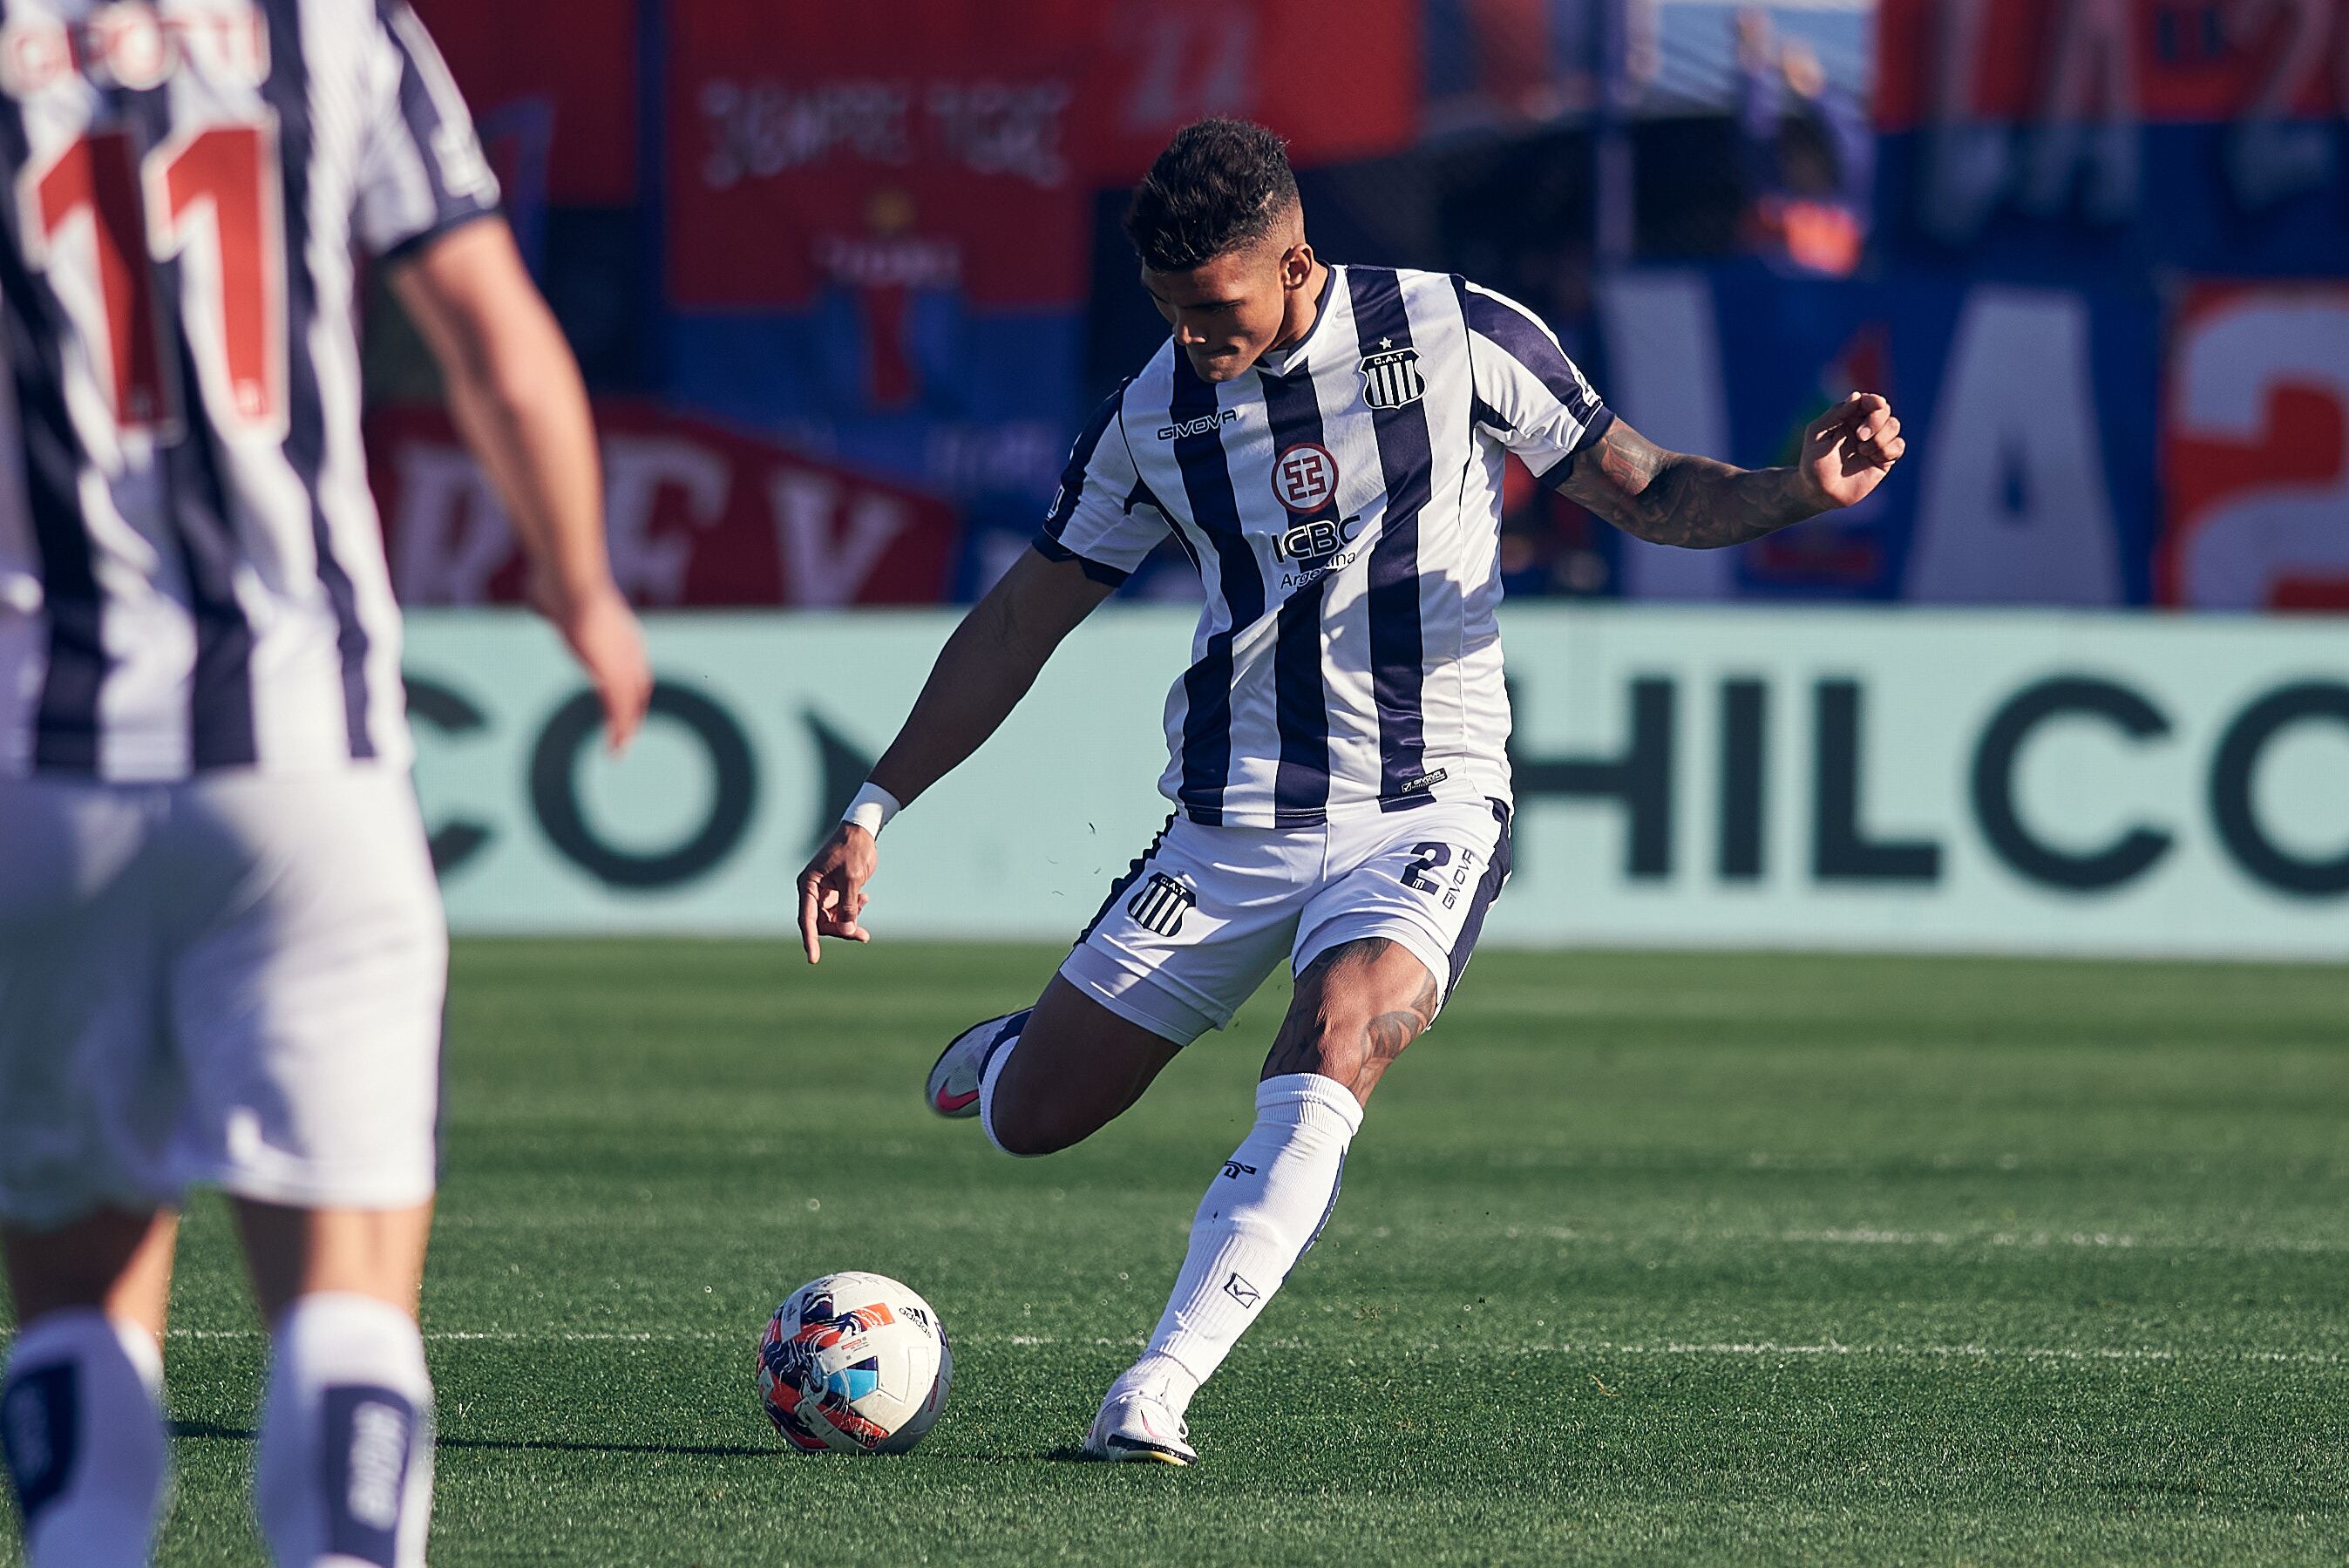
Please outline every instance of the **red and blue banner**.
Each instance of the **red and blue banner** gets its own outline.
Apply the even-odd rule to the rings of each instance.
[[[1878,19],[1879,216],[1890,253],[2004,271],[2171,267],[2253,276],[2336,273],[2349,256],[2349,136],[2344,136],[2344,95],[2349,95],[2349,8],[2333,0],[1882,0]]]
[[[1097,189],[1131,182],[1180,123],[1214,112],[1258,115],[1287,133],[1301,163],[1366,155],[1403,146],[1417,129],[1416,32],[1411,0],[1322,0],[1272,8],[1236,0],[1171,6],[1137,0],[1036,0],[985,8],[950,0],[882,0],[848,8],[776,7],[751,0],[714,0],[669,13],[665,79],[667,324],[662,384],[678,400],[795,436],[861,467],[914,480],[977,507],[1033,510],[1049,492],[1068,433],[1081,414],[1082,327]]]
[[[2204,283],[2186,290],[2168,335],[2162,459],[2166,523],[2157,561],[2157,598],[2167,605],[2232,611],[2313,610],[2349,612],[2349,282],[2291,284]]]

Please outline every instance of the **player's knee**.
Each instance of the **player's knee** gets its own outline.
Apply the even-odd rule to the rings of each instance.
[[[1025,1159],[1056,1152],[1082,1140],[1098,1125],[1069,1099],[1066,1085],[1056,1086],[1034,1073],[1019,1070],[1024,1064],[1013,1059],[982,1108],[990,1139],[1004,1152]]]
[[[988,1130],[999,1149],[1016,1157],[1031,1158],[1053,1153],[1076,1144],[1094,1129],[1063,1109],[1012,1093],[999,1093],[988,1111]]]
[[[1267,1078],[1288,1074],[1313,1074],[1330,1078],[1366,1100],[1381,1075],[1424,1027],[1423,1016],[1410,1010],[1378,1011],[1352,998],[1327,996],[1308,1014],[1291,1014],[1266,1060],[1263,1076]]]

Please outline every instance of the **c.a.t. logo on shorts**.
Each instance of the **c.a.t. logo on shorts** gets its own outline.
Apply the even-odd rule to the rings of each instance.
[[[1330,503],[1336,491],[1339,469],[1329,449],[1316,443],[1299,442],[1282,449],[1274,459],[1270,480],[1276,496],[1291,513],[1306,514],[1320,511]]]
[[[1144,884],[1128,903],[1128,914],[1141,926],[1163,937],[1173,937],[1178,934],[1184,914],[1196,903],[1196,893],[1180,881],[1165,873],[1154,872]]]

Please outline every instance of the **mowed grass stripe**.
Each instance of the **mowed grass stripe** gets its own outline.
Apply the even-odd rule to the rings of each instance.
[[[1012,1162],[918,1105],[920,1073],[961,1025],[1030,1002],[1058,954],[1046,949],[888,944],[805,968],[780,944],[676,942],[461,943],[451,1006],[448,1172],[425,1317],[442,1403],[436,1563],[1113,1562],[2335,1562],[2349,1527],[2349,987],[2326,968],[1735,955],[1483,954],[1439,1026],[1391,1073],[1353,1152],[1337,1221],[1193,1411],[1201,1469],[1142,1474],[1069,1460],[1097,1397],[1156,1316],[1201,1189],[1250,1118],[1249,1088],[1283,998],[1277,985],[1226,1035],[1200,1041],[1123,1121],[1064,1156]],[[903,1275],[944,1312],[958,1348],[958,1390],[936,1436],[900,1462],[803,1460],[779,1453],[749,1394],[751,1336],[780,1295],[812,1274],[852,1265]],[[217,1204],[191,1213],[169,1358],[181,1480],[165,1562],[258,1563],[241,1496],[261,1357]]]

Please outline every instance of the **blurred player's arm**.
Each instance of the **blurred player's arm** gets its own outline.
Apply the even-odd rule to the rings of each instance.
[[[1906,449],[1899,421],[1878,394],[1855,393],[1817,418],[1805,431],[1799,461],[1792,466],[1751,469],[1659,447],[1619,418],[1573,460],[1559,491],[1586,510],[1641,540],[1685,548],[1716,548],[1746,542],[1821,512],[1854,504],[1872,491]]]
[[[636,732],[649,701],[651,678],[637,623],[612,578],[605,542],[597,449],[586,393],[570,347],[529,277],[503,221],[486,217],[458,226],[398,263],[389,283],[441,366],[456,428],[492,479],[529,562],[531,603],[559,630],[594,685],[605,715],[607,739],[616,750]]]
[[[948,639],[901,730],[872,770],[870,783],[907,805],[991,738],[1026,693],[1058,645],[1113,590],[1074,559],[1053,561],[1032,550],[1024,553],[968,614]],[[801,929],[809,962],[820,960],[820,936],[869,940],[857,919],[868,899],[863,889],[878,864],[874,835],[860,825],[843,822],[812,858],[799,880]]]

